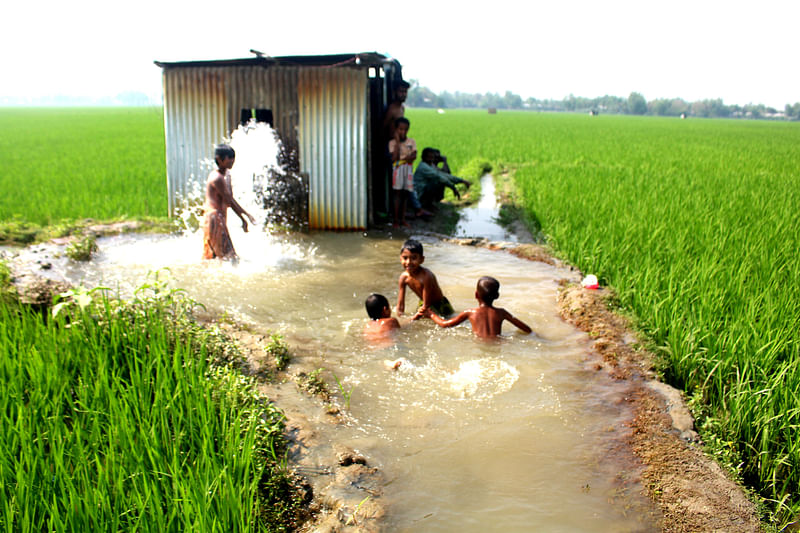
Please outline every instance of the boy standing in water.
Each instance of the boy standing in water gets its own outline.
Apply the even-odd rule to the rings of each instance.
[[[410,227],[405,220],[405,214],[408,196],[413,192],[413,163],[418,155],[415,140],[407,136],[410,124],[407,118],[401,117],[395,120],[395,129],[393,138],[388,142],[388,149],[392,163],[392,187],[394,195],[393,202],[394,218],[393,227],[403,226]]]
[[[426,310],[433,309],[440,315],[448,316],[454,313],[452,306],[442,292],[435,275],[429,270],[421,265],[424,261],[423,248],[421,243],[410,238],[403,245],[401,249],[401,263],[405,271],[400,275],[398,283],[398,298],[397,309],[398,315],[402,315],[405,309],[405,290],[408,286],[420,299],[420,308],[414,319],[424,315]]]
[[[425,314],[442,327],[451,327],[459,324],[469,319],[475,334],[481,338],[493,338],[501,335],[502,321],[507,320],[526,333],[531,333],[531,328],[526,324],[513,316],[505,309],[493,307],[493,303],[499,296],[499,282],[494,278],[485,275],[478,280],[475,296],[479,302],[479,308],[465,310],[451,320],[446,320],[429,310]]]
[[[218,168],[210,173],[206,184],[204,214],[204,242],[203,259],[211,259],[215,258],[236,260],[238,257],[234,249],[227,227],[227,211],[230,206],[240,218],[244,232],[248,232],[248,225],[244,217],[248,217],[251,223],[255,223],[255,219],[241,207],[233,197],[232,191],[230,171],[235,161],[235,152],[232,147],[226,144],[220,144],[215,147],[215,160]]]

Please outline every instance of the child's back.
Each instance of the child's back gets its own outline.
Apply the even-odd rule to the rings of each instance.
[[[504,309],[493,307],[492,303],[499,297],[499,282],[492,277],[484,276],[478,282],[475,295],[480,303],[479,307],[463,311],[455,317],[447,321],[429,311],[426,314],[442,327],[451,327],[459,324],[468,319],[471,324],[474,333],[480,338],[494,338],[501,334],[503,321],[507,320],[526,333],[531,333],[531,328],[523,322]]]

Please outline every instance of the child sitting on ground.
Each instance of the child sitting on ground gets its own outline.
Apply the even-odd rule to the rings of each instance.
[[[485,275],[478,280],[475,296],[479,302],[479,307],[462,311],[459,315],[447,321],[430,310],[424,313],[441,327],[451,327],[459,324],[469,319],[475,334],[481,338],[493,338],[500,335],[503,321],[507,320],[526,333],[531,333],[531,328],[526,324],[513,316],[505,309],[493,307],[493,303],[499,296],[499,282],[494,278]]]
[[[435,276],[431,271],[420,265],[424,262],[423,247],[421,243],[413,239],[408,239],[401,248],[401,263],[405,271],[400,275],[399,279],[397,311],[398,315],[402,315],[405,310],[405,290],[407,286],[420,298],[420,307],[414,319],[424,316],[427,310],[433,310],[438,314],[446,317],[452,315],[454,311],[451,304],[443,294]]]

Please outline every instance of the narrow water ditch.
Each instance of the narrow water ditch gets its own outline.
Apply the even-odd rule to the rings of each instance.
[[[404,325],[395,345],[378,347],[368,344],[360,334],[366,321],[364,299],[377,291],[396,303],[400,240],[381,234],[318,233],[284,240],[233,229],[233,238],[242,259],[238,265],[199,261],[200,236],[124,236],[100,239],[97,257],[85,265],[54,256],[52,246],[26,251],[30,256],[48,256],[48,275],[75,284],[110,287],[125,295],[147,281],[150,272],[167,267],[173,283],[213,310],[285,335],[290,346],[297,347],[297,365],[324,370],[322,377],[332,384],[336,378],[350,394],[346,408],[339,397],[345,423],[315,426],[328,439],[355,451],[381,472],[380,498],[385,514],[381,528],[392,531],[655,531],[652,505],[642,494],[633,460],[624,444],[631,415],[625,386],[588,367],[589,337],[558,317],[556,298],[560,280],[578,281],[569,269],[519,258],[505,252],[458,245],[424,237],[425,260],[456,309],[475,306],[475,283],[481,275],[492,275],[501,282],[499,305],[533,327],[534,333],[526,336],[510,329],[495,343],[475,340],[467,324],[445,331],[426,319]],[[399,371],[386,371],[383,360],[405,358]]]

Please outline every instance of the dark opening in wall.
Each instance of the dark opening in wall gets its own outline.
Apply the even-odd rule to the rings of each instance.
[[[274,126],[273,112],[269,109],[252,109],[242,108],[240,114],[240,122],[243,126],[253,118],[255,118],[256,122],[263,122],[268,123],[271,127]]]

